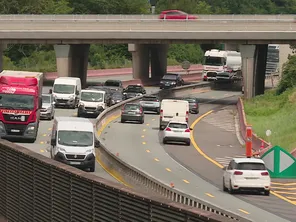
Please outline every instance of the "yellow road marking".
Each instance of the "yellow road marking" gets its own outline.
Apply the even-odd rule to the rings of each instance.
[[[43,153],[45,152],[42,148],[42,150],[39,151]]]
[[[146,136],[143,135],[140,137],[144,138]]]
[[[143,132],[147,131],[145,130],[147,129],[143,129]]]
[[[213,198],[214,196],[213,195],[209,193],[205,193],[206,195]]]
[[[287,198],[292,200],[296,200],[296,197],[293,197],[287,196]]]
[[[237,209],[240,211],[246,214],[250,214],[250,213],[242,209]]]
[[[147,144],[145,143],[147,142],[142,142],[143,145]]]
[[[205,154],[199,147],[196,143],[194,138],[194,128],[195,126],[200,120],[208,115],[209,115],[214,111],[212,110],[204,114],[198,118],[192,123],[190,127],[193,129],[191,132],[190,137],[192,143],[196,150],[205,158],[220,168],[224,168],[223,165],[222,165]]]
[[[191,183],[189,181],[184,179],[183,182],[187,183],[187,184]]]
[[[155,121],[155,119],[152,119],[152,121]]]
[[[48,135],[47,134],[43,134],[44,137]]]
[[[286,190],[296,190],[296,187],[273,187],[272,185],[272,189]]]
[[[147,123],[146,126],[149,126],[149,123]]]
[[[204,114],[198,118],[191,124],[191,128],[193,129],[191,132],[190,137],[192,144],[199,153],[205,158],[209,161],[216,165],[217,166],[222,169],[224,168],[223,165],[222,165],[216,161],[205,154],[198,146],[195,141],[194,136],[194,128],[195,126],[200,120],[213,112],[213,110],[210,111]],[[294,202],[279,194],[277,193],[290,194],[296,194],[296,193],[284,193],[280,191],[276,192],[272,191],[270,191],[270,193],[279,198],[291,204],[296,205],[295,200]],[[275,184],[274,182],[273,184]]]
[[[149,153],[150,153],[150,150],[147,149],[146,152]]]
[[[165,169],[170,172],[171,172],[171,169],[167,168]]]
[[[43,140],[42,142],[41,140],[40,144],[44,144]]]
[[[276,193],[281,194],[285,194],[296,195],[295,191],[293,194],[293,192],[279,191],[273,191]]]
[[[155,158],[153,159],[158,162],[159,162],[159,159]]]
[[[271,182],[271,184],[285,186],[296,186],[296,183],[283,183],[275,182]]]
[[[53,129],[52,128],[48,128],[49,131]]]

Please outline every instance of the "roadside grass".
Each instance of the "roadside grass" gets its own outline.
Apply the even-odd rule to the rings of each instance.
[[[270,142],[274,145],[278,145],[290,152],[292,150],[296,147],[296,88],[293,89],[289,90],[280,95],[276,95],[274,90],[266,91],[264,95],[258,96],[249,100],[244,100],[244,106],[247,120],[248,124],[252,125],[253,131],[261,138],[268,142]],[[270,129],[272,133],[270,137],[266,137],[266,130]]]

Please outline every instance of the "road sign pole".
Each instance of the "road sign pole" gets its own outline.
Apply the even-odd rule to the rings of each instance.
[[[251,126],[247,126],[246,129],[246,156],[247,158],[251,158],[252,156],[252,128]]]

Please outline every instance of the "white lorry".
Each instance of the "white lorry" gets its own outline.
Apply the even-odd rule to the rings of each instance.
[[[234,51],[221,51],[216,49],[212,49],[205,52],[204,58],[203,69],[203,75],[202,77],[204,81],[208,81],[215,80],[216,78],[217,72],[241,72],[242,63],[241,54],[240,52]]]
[[[163,99],[161,103],[160,112],[160,118],[159,129],[161,130],[165,128],[169,122],[173,120],[175,121],[186,122],[188,123],[189,113],[189,102],[184,100],[167,99]]]

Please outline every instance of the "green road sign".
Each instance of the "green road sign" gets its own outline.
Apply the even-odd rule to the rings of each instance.
[[[288,152],[282,148],[278,146],[275,146],[262,155],[261,159],[264,161],[267,168],[270,174],[271,178],[296,178],[296,159]]]

